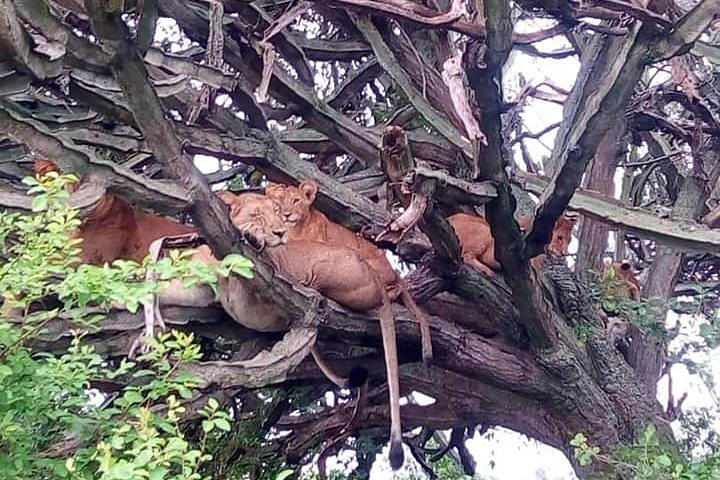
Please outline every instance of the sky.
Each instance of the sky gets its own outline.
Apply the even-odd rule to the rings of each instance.
[[[477,472],[486,479],[541,480],[570,480],[576,478],[568,461],[559,451],[507,429],[496,428],[483,435],[477,435],[466,442],[477,463]],[[507,63],[504,75],[504,88],[506,99],[511,100],[518,92],[520,75],[528,83],[534,85],[547,81],[567,90],[571,90],[580,65],[576,57],[561,59],[547,59],[532,57],[515,50]],[[720,397],[720,388],[709,391],[696,375],[690,374],[685,366],[677,365],[672,368],[675,399],[687,391],[689,396],[684,406],[689,407],[718,405],[713,399]],[[562,119],[562,106],[552,103],[530,98],[523,112],[524,126],[531,132],[537,132]],[[555,135],[554,129],[536,140],[529,139],[526,144],[533,158],[538,159],[551,153]],[[173,20],[160,19],[156,36],[157,41],[167,38],[174,40],[179,37],[177,26]],[[196,166],[204,173],[217,172],[221,162],[216,158],[199,155],[195,157]],[[373,470],[372,479],[390,478],[386,450],[379,455]],[[689,316],[683,316],[680,320],[685,326],[682,330],[681,339],[696,338],[699,321]],[[521,22],[515,30],[523,33],[547,28],[554,23],[549,20]],[[535,44],[540,51],[560,50],[570,46],[565,39],[555,38]],[[707,358],[698,360],[706,361],[716,378],[720,378],[720,350],[716,350]],[[332,456],[327,467],[340,466],[347,462],[352,466],[352,455],[345,452],[339,460]],[[667,381],[661,378],[658,394],[658,398],[664,405],[667,398]],[[668,315],[668,325],[674,325],[679,318],[672,313]],[[616,179],[616,191],[620,191],[619,182],[622,174],[619,170]],[[414,463],[406,448],[406,465]],[[577,250],[577,239],[571,245],[571,254]],[[426,396],[423,401],[432,401]],[[522,169],[522,161],[517,163]]]

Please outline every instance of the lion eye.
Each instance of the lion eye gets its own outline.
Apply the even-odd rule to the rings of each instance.
[[[293,203],[294,205],[299,203],[299,199],[298,198],[294,198],[296,199],[293,199]]]

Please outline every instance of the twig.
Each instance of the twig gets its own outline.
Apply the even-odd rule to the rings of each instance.
[[[560,125],[560,121],[549,125],[539,131],[534,133],[530,132],[522,132],[519,136],[514,139],[513,143],[516,143],[525,139],[537,139],[543,136],[553,130],[558,128]]]
[[[452,144],[461,149],[470,149],[470,142],[447,119],[430,104],[414,86],[412,80],[406,71],[399,64],[397,59],[367,14],[348,13],[356,27],[364,36],[373,49],[378,62],[403,91],[417,111],[443,136],[449,140]]]
[[[213,68],[222,69],[223,65],[224,39],[223,25],[224,9],[222,2],[211,2],[209,9],[209,29],[205,59],[208,66]],[[204,84],[196,103],[189,111],[187,120],[187,124],[194,124],[203,110],[209,110],[213,104],[215,96],[215,88],[207,84]]]
[[[286,27],[293,23],[296,19],[309,10],[313,5],[307,1],[300,1],[299,3],[287,11],[268,26],[264,33],[263,42],[267,42]]]

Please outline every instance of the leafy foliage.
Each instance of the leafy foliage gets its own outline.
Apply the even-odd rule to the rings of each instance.
[[[185,253],[174,253],[157,263],[147,259],[141,264],[121,260],[105,266],[79,265],[79,239],[72,239],[72,233],[80,224],[77,210],[67,206],[67,184],[76,181],[75,176],[50,173],[41,178],[25,178],[33,198],[34,215],[0,212],[0,236],[3,260],[0,264],[0,290],[6,298],[0,323],[0,470],[4,479],[48,479],[59,478],[116,480],[133,479],[166,480],[203,480],[202,467],[211,457],[204,448],[209,438],[230,430],[230,417],[213,398],[196,413],[202,418],[203,432],[199,442],[191,445],[180,426],[186,411],[181,401],[191,399],[198,380],[182,369],[201,356],[191,334],[172,331],[147,341],[150,351],[135,361],[109,362],[82,341],[83,333],[77,330],[67,351],[60,356],[32,351],[32,344],[40,340],[50,322],[65,321],[81,327],[92,326],[102,318],[87,312],[119,301],[132,311],[176,277],[187,287],[200,283],[215,284],[217,275],[233,272],[248,277],[252,275],[250,261],[236,254],[215,267],[188,260]],[[96,381],[119,385],[115,393],[98,401],[91,388]],[[57,298],[53,309],[43,309],[43,301],[52,296]],[[146,280],[148,271],[153,271],[158,280]]]
[[[602,465],[603,471],[602,478],[626,478],[634,480],[711,480],[720,478],[720,455],[716,448],[711,453],[689,461],[684,461],[673,449],[661,442],[654,426],[650,424],[645,429],[638,439],[633,444],[621,444],[611,455],[601,454],[599,448],[590,444],[584,434],[578,433],[571,442],[575,456],[581,466],[589,466],[595,462]]]

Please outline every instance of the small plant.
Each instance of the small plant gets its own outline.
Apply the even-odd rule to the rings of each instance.
[[[588,466],[597,461],[603,473],[603,478],[626,478],[634,480],[712,480],[720,478],[720,456],[715,449],[713,453],[685,462],[673,449],[659,438],[655,426],[651,424],[645,428],[640,436],[634,443],[621,445],[610,455],[601,453],[598,447],[590,445],[585,434],[579,433],[569,442],[574,448],[574,454],[581,466]]]

